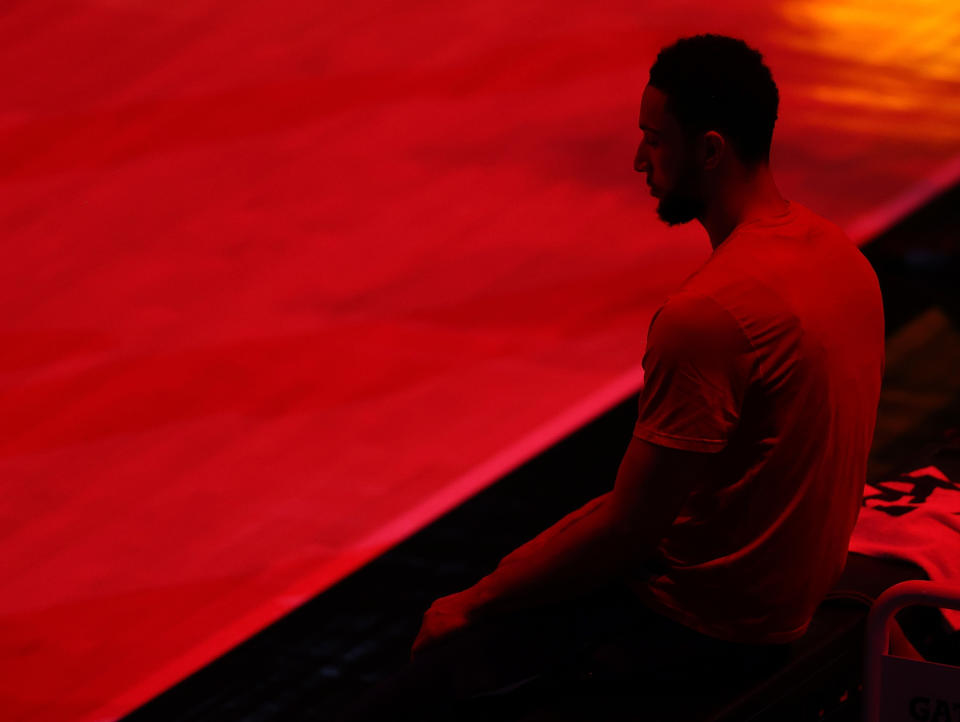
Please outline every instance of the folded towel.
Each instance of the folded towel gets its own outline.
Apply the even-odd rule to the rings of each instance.
[[[918,467],[891,479],[867,483],[859,516],[848,547],[850,551],[881,558],[892,558],[910,561],[922,568],[932,581],[955,585],[960,596],[960,430],[952,429],[947,432],[947,441],[928,453]],[[944,617],[954,631],[960,630],[960,611],[944,609]]]

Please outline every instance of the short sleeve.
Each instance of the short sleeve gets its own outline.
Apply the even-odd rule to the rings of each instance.
[[[655,444],[683,450],[707,452],[721,451],[738,425],[753,366],[754,353],[750,343],[736,319],[725,309],[709,297],[686,291],[670,298],[657,312],[651,323],[642,364],[645,374],[644,386],[640,394],[638,416],[632,435]]]

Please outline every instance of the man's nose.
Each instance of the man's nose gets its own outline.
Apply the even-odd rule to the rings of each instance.
[[[634,170],[640,173],[646,173],[649,169],[648,162],[643,152],[642,146],[639,146],[634,161]]]

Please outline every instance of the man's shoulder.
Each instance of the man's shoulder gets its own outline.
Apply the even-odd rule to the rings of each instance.
[[[735,339],[739,341],[746,339],[746,335],[740,323],[735,316],[723,303],[710,293],[687,289],[683,289],[669,296],[667,300],[656,313],[654,320],[659,336],[697,345],[708,344],[712,345],[721,340]]]
[[[716,314],[718,309],[723,310],[722,305],[707,291],[685,287],[675,292],[670,294],[657,313],[664,316],[677,323],[689,323],[693,324],[702,323],[704,318],[710,317]]]

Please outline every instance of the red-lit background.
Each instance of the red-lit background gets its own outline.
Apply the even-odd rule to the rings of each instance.
[[[640,93],[657,49],[680,36],[708,30],[742,37],[765,53],[783,98],[771,162],[783,194],[842,224],[860,244],[960,176],[960,11],[951,3],[872,1],[514,3],[201,1],[184,4],[125,0],[7,0],[0,12],[0,57],[6,72],[0,114],[3,342],[0,346],[0,569],[0,717],[7,721],[114,719],[199,667],[639,388],[646,329],[655,308],[711,251],[699,225],[668,229],[657,221],[642,178],[632,171]]]

